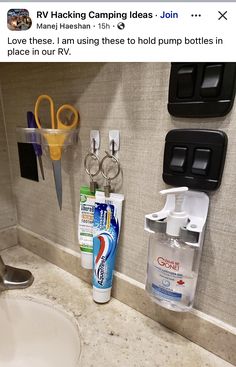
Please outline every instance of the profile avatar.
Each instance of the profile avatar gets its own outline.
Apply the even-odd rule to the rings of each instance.
[[[7,14],[7,25],[9,30],[16,31],[28,30],[31,26],[32,25],[32,21],[29,15],[29,13],[27,9],[10,9]]]

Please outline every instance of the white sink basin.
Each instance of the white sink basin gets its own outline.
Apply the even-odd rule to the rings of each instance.
[[[78,366],[80,353],[80,339],[78,327],[75,321],[64,312],[54,307],[48,303],[42,303],[39,301],[18,298],[4,297],[0,297],[0,367],[73,367]]]

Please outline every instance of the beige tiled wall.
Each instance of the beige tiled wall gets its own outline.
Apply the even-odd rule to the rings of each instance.
[[[4,118],[2,109],[1,96],[1,86],[0,89],[0,250],[7,247],[15,242],[15,236],[10,233],[10,228],[16,224],[16,212],[13,197],[11,183],[10,174],[10,170],[8,152],[6,138],[4,123]]]
[[[15,64],[1,65],[1,76],[8,137],[10,144],[10,155],[14,176],[14,191],[16,199],[18,218],[20,225],[67,247],[78,250],[77,239],[77,228],[80,186],[89,181],[83,170],[83,159],[89,147],[89,134],[91,129],[99,129],[102,136],[101,157],[108,146],[108,130],[119,129],[121,137],[121,148],[119,155],[122,166],[122,175],[116,185],[116,190],[124,193],[126,198],[124,210],[122,231],[116,265],[117,270],[141,282],[145,283],[148,236],[144,231],[144,215],[162,208],[163,202],[158,193],[165,185],[162,180],[162,160],[165,134],[172,128],[209,128],[222,129],[228,134],[229,140],[228,152],[222,185],[218,192],[210,195],[211,205],[200,271],[195,307],[232,325],[236,326],[235,306],[236,302],[236,227],[234,221],[236,213],[236,112],[235,108],[226,118],[203,120],[175,119],[168,114],[166,106],[168,93],[168,82],[170,65],[166,63],[60,63],[46,64]],[[17,153],[15,126],[26,126],[26,110],[33,110],[36,97],[43,92],[54,97],[56,105],[66,102],[74,104],[80,111],[81,125],[78,143],[74,150],[69,150],[65,153],[62,164],[63,170],[63,211],[59,211],[56,199],[51,164],[48,159],[44,158],[46,180],[36,183],[20,178]]]

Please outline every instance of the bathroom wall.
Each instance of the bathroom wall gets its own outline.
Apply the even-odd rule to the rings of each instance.
[[[12,227],[16,225],[16,211],[14,203],[11,184],[10,173],[10,169],[8,153],[6,137],[4,123],[4,117],[2,109],[1,96],[1,85],[0,88],[0,250],[1,250],[17,243],[15,228]]]
[[[100,156],[104,156],[104,150],[108,148],[108,130],[119,129],[121,137],[121,148],[119,154],[122,167],[122,174],[115,186],[115,191],[125,193],[125,202],[122,229],[116,265],[118,271],[140,282],[145,283],[148,236],[144,231],[144,215],[161,209],[164,199],[159,196],[159,190],[167,186],[162,181],[162,161],[165,135],[172,128],[209,128],[222,129],[228,134],[229,143],[225,169],[221,188],[216,193],[210,194],[211,202],[196,298],[195,308],[215,317],[231,325],[236,326],[235,306],[236,302],[235,284],[236,280],[236,227],[233,222],[236,214],[236,136],[236,108],[225,118],[213,119],[175,119],[167,113],[168,83],[170,64],[166,63],[74,63],[16,64],[1,65],[0,69],[11,162],[13,170],[13,181],[15,200],[17,208],[18,222],[21,226],[64,246],[79,251],[77,241],[77,228],[80,186],[88,182],[88,178],[83,170],[83,159],[89,148],[89,135],[91,129],[100,129],[102,140]],[[59,210],[56,198],[51,162],[44,157],[44,165],[46,180],[38,183],[27,180],[20,177],[18,163],[16,126],[26,126],[26,110],[33,110],[37,96],[43,93],[51,94],[57,106],[66,102],[74,104],[79,110],[81,120],[78,145],[73,149],[69,149],[65,154],[62,161],[63,177],[63,211]],[[102,185],[101,177],[98,182]]]

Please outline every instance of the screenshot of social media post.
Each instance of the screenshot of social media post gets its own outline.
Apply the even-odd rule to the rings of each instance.
[[[236,118],[235,96],[236,88],[236,2],[193,1],[73,1],[0,1],[0,352],[0,367],[236,367],[236,295],[235,291],[236,269]]]

